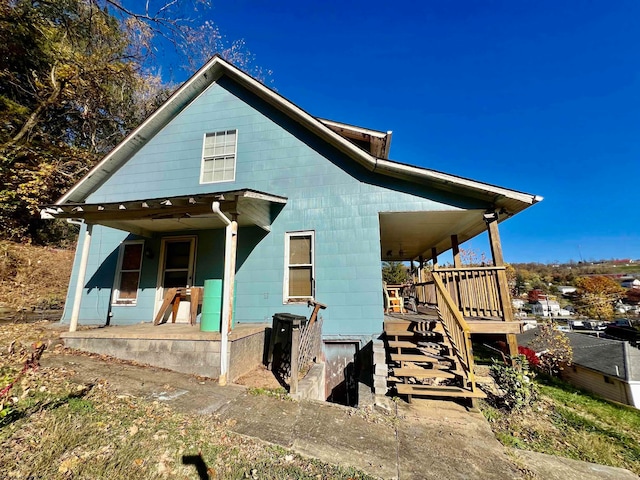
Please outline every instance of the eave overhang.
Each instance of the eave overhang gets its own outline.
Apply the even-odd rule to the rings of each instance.
[[[318,119],[269,88],[216,55],[187,81],[172,94],[170,98],[137,128],[133,131],[84,177],[57,201],[56,205],[82,202],[190,103],[223,75],[227,76],[299,124],[306,128],[369,171],[419,184],[428,185],[432,188],[472,197],[514,214],[541,200],[539,196],[523,193],[428,169],[400,163],[373,155],[333,130],[345,124]],[[361,128],[369,135],[380,136],[381,132]]]
[[[278,206],[282,207],[287,203],[287,198],[247,189],[218,193],[167,197],[120,202],[93,203],[70,203],[47,205],[41,207],[41,217],[45,219],[59,218],[81,220],[86,223],[105,226],[147,237],[151,237],[155,233],[223,228],[225,225],[217,214],[212,211],[212,202],[219,202],[221,211],[229,217],[237,219],[239,226],[258,226],[266,231],[270,230],[271,224],[278,212]]]

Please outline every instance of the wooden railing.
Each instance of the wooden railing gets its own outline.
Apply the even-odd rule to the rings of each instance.
[[[509,300],[505,267],[470,267],[466,268],[441,268],[431,272],[431,281],[415,284],[416,295],[420,303],[437,304],[436,291],[433,278],[437,276],[452,299],[455,305],[464,317],[498,317],[506,321],[511,320],[510,315],[511,309],[509,304],[505,305]]]
[[[468,325],[438,274],[433,274],[433,284],[436,291],[438,313],[443,326],[445,335],[451,345],[452,353],[456,358],[462,370],[463,377],[466,383],[464,387],[475,393],[477,389],[474,371],[474,364],[470,330]]]

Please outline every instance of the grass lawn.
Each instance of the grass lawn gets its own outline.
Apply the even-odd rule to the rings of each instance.
[[[496,436],[504,445],[544,453],[611,466],[626,468],[640,475],[640,410],[613,403],[578,389],[558,380],[539,377],[536,379],[540,392],[540,399],[529,410],[509,413],[493,408],[485,403],[482,409]]]
[[[177,413],[163,403],[117,394],[105,380],[89,385],[78,385],[69,381],[70,373],[64,369],[40,368],[26,372],[8,394],[0,398],[0,470],[2,478],[92,479],[129,480],[133,478],[156,479],[230,478],[269,479],[361,479],[372,478],[358,471],[343,468],[302,457],[286,449],[234,434],[212,415],[189,415]],[[5,324],[0,327],[0,391],[17,377],[32,349],[30,343],[43,334],[43,328],[37,324],[19,325]],[[44,355],[56,354],[54,349]]]

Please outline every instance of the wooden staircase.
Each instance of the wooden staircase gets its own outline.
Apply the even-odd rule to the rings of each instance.
[[[461,365],[459,349],[446,324],[437,317],[407,315],[403,318],[387,317],[384,324],[385,337],[390,369],[388,381],[399,395],[406,395],[410,403],[413,396],[438,397],[453,397],[473,399],[484,398],[485,394],[476,388],[472,369],[470,376],[468,366]]]

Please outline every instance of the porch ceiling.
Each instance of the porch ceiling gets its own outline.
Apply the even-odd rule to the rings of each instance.
[[[382,261],[404,261],[416,259],[421,255],[427,258],[431,258],[431,249],[436,248],[438,254],[451,249],[451,235],[458,235],[459,244],[487,230],[483,215],[486,210],[452,210],[450,211],[392,212],[383,212],[379,214],[381,249]]]
[[[212,202],[219,202],[221,211],[231,218],[236,215],[239,226],[258,226],[269,232],[274,215],[272,206],[283,205],[287,203],[287,198],[250,190],[236,190],[222,193],[159,198],[120,202],[88,204],[82,203],[69,203],[61,205],[48,205],[41,208],[41,218],[56,218],[79,219],[91,224],[98,224],[144,236],[152,236],[154,232],[169,232],[221,228],[226,225],[212,210]]]

